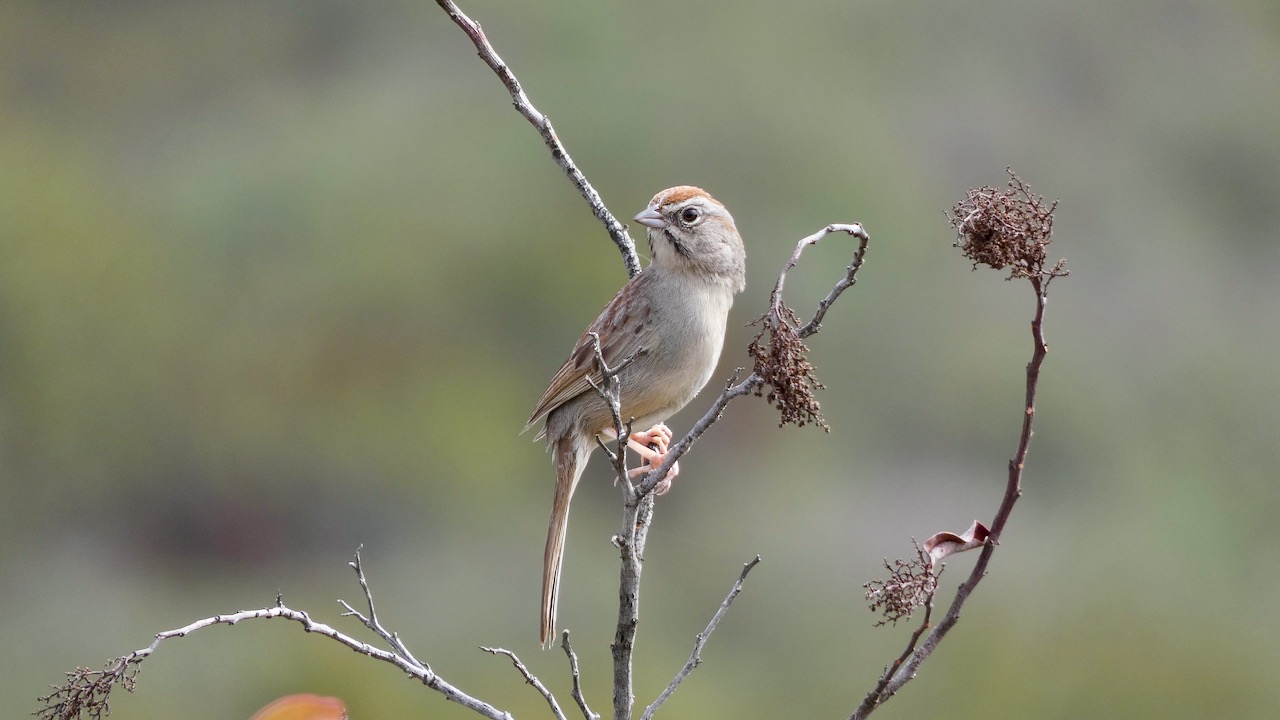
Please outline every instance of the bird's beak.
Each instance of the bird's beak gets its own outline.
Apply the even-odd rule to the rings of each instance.
[[[651,206],[635,216],[633,220],[641,224],[651,228],[661,228],[666,227],[667,223],[659,211],[655,207]]]

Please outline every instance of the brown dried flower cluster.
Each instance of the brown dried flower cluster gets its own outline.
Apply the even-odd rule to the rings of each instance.
[[[1029,187],[1010,169],[1006,169],[1011,178],[1007,190],[1000,191],[986,186],[968,191],[965,198],[952,209],[947,218],[958,233],[954,245],[961,248],[964,255],[973,262],[974,270],[980,264],[996,269],[1010,268],[1009,279],[1039,277],[1045,272],[1046,248],[1050,242],[1056,201],[1046,206],[1043,197],[1032,195]],[[1061,266],[1060,262],[1050,273],[1056,275]]]
[[[86,714],[95,720],[99,720],[110,713],[108,701],[111,690],[116,684],[133,693],[139,668],[136,659],[131,656],[125,656],[109,662],[104,670],[95,671],[87,668],[78,668],[66,673],[67,681],[62,685],[54,688],[54,692],[37,699],[44,705],[35,715],[43,720],[72,720]]]
[[[763,327],[750,344],[748,351],[754,362],[754,372],[760,376],[769,389],[766,395],[762,387],[755,391],[756,396],[762,396],[781,413],[779,427],[791,422],[799,427],[812,423],[830,431],[821,414],[821,407],[814,394],[815,390],[825,388],[814,376],[814,367],[805,356],[809,349],[800,338],[796,330],[799,320],[794,311],[781,304],[776,316],[765,315],[751,324],[763,323]]]
[[[941,567],[935,568],[930,556],[919,544],[915,543],[917,557],[910,560],[897,559],[891,562],[884,560],[884,566],[890,574],[889,578],[882,580],[873,580],[863,584],[871,611],[880,613],[884,618],[874,625],[896,624],[899,620],[908,619],[915,610],[932,602],[941,573]]]

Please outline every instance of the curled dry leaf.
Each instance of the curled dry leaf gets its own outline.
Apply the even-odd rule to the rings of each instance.
[[[986,541],[989,535],[989,529],[978,520],[974,520],[970,527],[962,533],[942,532],[937,533],[925,540],[922,546],[934,564],[949,555],[982,546]]]

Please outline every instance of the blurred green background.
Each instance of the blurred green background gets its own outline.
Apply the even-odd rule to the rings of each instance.
[[[874,629],[860,587],[920,537],[991,517],[1016,440],[1033,295],[994,271],[970,272],[943,217],[969,186],[1004,184],[1007,165],[1059,206],[1052,257],[1068,257],[1072,275],[1052,286],[1040,404],[1024,495],[991,569],[953,634],[882,717],[1273,718],[1280,703],[1280,570],[1275,559],[1280,459],[1280,6],[1273,2],[581,2],[466,3],[616,214],[629,219],[661,187],[702,184],[731,208],[749,247],[749,288],[737,303],[718,379],[745,362],[749,329],[794,241],[830,222],[863,221],[874,239],[864,272],[811,343],[831,432],[777,427],[773,409],[742,399],[684,461],[682,482],[660,502],[646,564],[637,693],[644,704],[668,682],[746,559],[765,558],[704,654],[704,665],[667,705],[669,717],[847,717],[906,639],[907,627]],[[514,649],[568,703],[564,656],[536,650],[537,597],[553,470],[540,445],[516,434],[573,340],[626,278],[616,251],[463,35],[433,3],[308,1],[144,2],[7,2],[0,6],[0,641],[0,703],[18,717],[75,665],[98,666],[198,617],[285,601],[354,634],[335,598],[360,599],[347,562],[360,544],[386,622],[450,681],[523,717],[545,717],[545,703],[481,643]],[[396,673],[288,624],[262,622],[171,641],[144,665],[137,694],[114,697],[114,718],[243,718],[277,695],[305,691],[344,697],[354,718],[473,717]],[[560,616],[573,631],[595,710],[609,708],[607,652],[615,613],[617,496],[598,457],[575,501]],[[787,287],[803,312],[839,277],[852,245],[836,237],[809,252]],[[672,422],[681,431],[706,407],[708,392]],[[948,588],[969,570],[972,555],[952,559]]]

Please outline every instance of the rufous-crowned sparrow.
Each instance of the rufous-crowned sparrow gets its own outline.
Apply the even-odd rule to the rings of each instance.
[[[659,192],[634,220],[646,226],[652,258],[650,264],[623,287],[585,332],[538,402],[525,430],[546,415],[545,425],[539,436],[552,451],[557,477],[544,557],[541,627],[541,644],[547,645],[555,631],[557,601],[569,510],[573,492],[599,438],[612,441],[617,435],[609,407],[587,380],[599,385],[602,379],[589,333],[597,333],[604,362],[610,367],[633,355],[635,359],[619,373],[621,418],[649,431],[634,434],[629,444],[645,456],[647,469],[660,463],[672,434],[661,422],[685,406],[710,379],[721,352],[733,296],[745,287],[745,249],[733,219],[724,206],[699,187],[679,186]]]

